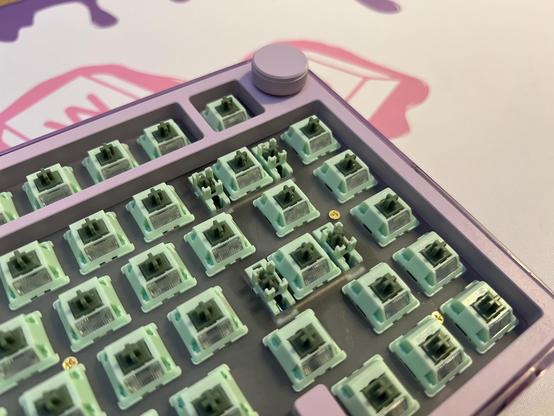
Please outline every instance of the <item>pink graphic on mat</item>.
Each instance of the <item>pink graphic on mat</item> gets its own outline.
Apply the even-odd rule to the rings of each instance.
[[[20,30],[24,27],[32,26],[34,19],[36,13],[44,9],[59,5],[71,3],[79,3],[87,8],[92,22],[96,25],[102,27],[110,26],[118,22],[115,17],[98,6],[98,0],[23,0],[0,8],[0,41],[16,41]]]
[[[146,74],[116,65],[105,65],[80,68],[48,80],[33,88],[0,113],[0,151],[53,131],[62,128],[151,94],[183,82],[177,79]]]
[[[375,11],[382,13],[388,13],[390,14],[399,12],[401,9],[400,5],[396,1],[388,0],[356,0],[361,4]]]
[[[401,72],[395,71],[370,61],[345,49],[314,41],[294,40],[286,42],[302,50],[308,58],[310,68],[342,97],[385,135],[389,138],[397,138],[408,133],[410,129],[407,117],[408,110],[422,103],[428,95],[429,89],[425,82]]]

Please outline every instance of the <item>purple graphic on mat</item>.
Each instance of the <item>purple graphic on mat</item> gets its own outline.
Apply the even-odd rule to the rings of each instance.
[[[385,13],[398,13],[401,9],[400,5],[396,2],[391,0],[357,0],[358,2],[371,9],[378,12]]]
[[[107,27],[117,23],[117,19],[112,15],[99,7],[96,0],[23,0],[0,8],[0,37],[0,41],[8,42],[16,40],[20,31],[23,27],[32,26],[35,14],[39,11],[50,7],[68,3],[80,3],[88,9],[91,20],[95,25],[102,27]]]

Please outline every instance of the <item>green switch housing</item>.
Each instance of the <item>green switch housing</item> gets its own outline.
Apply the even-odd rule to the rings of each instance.
[[[290,288],[295,298],[299,300],[310,294],[314,289],[335,278],[341,274],[341,269],[335,265],[328,255],[311,235],[307,233],[299,237],[285,245],[267,258],[274,263],[279,274],[287,280]]]
[[[225,297],[220,286],[214,286],[190,299],[168,314],[168,319],[172,322],[191,356],[191,361],[195,364],[199,364],[213,355],[216,351],[246,335],[248,331]]]
[[[62,269],[53,249],[53,243],[49,241],[43,242],[34,241],[0,257],[0,277],[9,301],[9,308],[14,311],[31,302],[31,300],[40,296],[49,291],[55,290],[69,283],[69,278]]]
[[[229,206],[231,202],[224,190],[223,182],[215,177],[211,167],[207,167],[202,171],[193,173],[188,179],[193,189],[195,196],[199,198],[206,206],[212,215],[219,210],[223,209]]]
[[[62,166],[58,163],[27,176],[22,188],[26,194],[34,210],[41,208],[80,191],[81,188],[74,175],[72,167]]]
[[[293,124],[281,135],[281,139],[294,149],[305,165],[315,162],[319,158],[324,155],[332,152],[338,149],[340,145],[334,137],[332,132],[317,116],[312,116]]]
[[[123,266],[121,270],[129,281],[141,305],[142,312],[148,312],[160,306],[165,301],[196,286],[197,282],[181,259],[172,243],[161,243],[131,258],[128,263]]]
[[[340,348],[321,324],[311,309],[307,309],[296,316],[294,320],[275,330],[264,337],[262,341],[265,346],[269,348],[291,381],[293,389],[297,392],[301,391],[314,382],[316,378],[346,359],[346,353]]]
[[[283,237],[302,225],[318,218],[320,214],[300,188],[292,181],[292,180],[288,180],[266,191],[258,198],[253,201],[253,205],[267,218],[275,230],[278,237]]]
[[[64,233],[64,238],[68,243],[79,266],[81,274],[85,275],[97,269],[104,264],[115,259],[123,256],[133,251],[134,246],[125,234],[116,217],[115,213],[111,212],[104,212],[103,210],[95,213],[84,219],[77,221],[69,226],[69,230]]]
[[[288,281],[281,276],[277,271],[274,262],[263,259],[245,269],[247,279],[254,293],[263,301],[265,306],[269,309],[271,313],[275,316],[289,309],[295,304],[295,300],[288,290]]]
[[[380,416],[384,415],[405,416],[410,416],[416,413],[420,406],[417,402],[389,368],[380,355],[374,355],[348,377],[345,377],[332,386],[331,390],[351,416]]]
[[[94,277],[61,294],[53,305],[59,316],[71,344],[72,351],[77,352],[93,344],[95,340],[130,323],[132,318],[125,310],[114,289],[109,276],[103,276],[99,278]]]
[[[106,416],[106,413],[102,411],[100,407],[86,375],[86,371],[84,365],[80,364],[79,365],[58,373],[30,389],[25,392],[19,399],[20,404],[23,409],[26,416],[56,416],[60,415]]]
[[[191,231],[184,236],[185,240],[192,248],[205,268],[207,276],[212,276],[222,271],[229,265],[254,253],[255,248],[242,233],[234,221],[231,215],[226,213],[221,213],[208,220],[193,227]]]
[[[314,175],[322,181],[333,194],[339,203],[344,203],[354,197],[355,195],[376,185],[377,181],[370,172],[366,164],[350,150],[347,150],[326,160],[321,166],[314,170]]]
[[[410,289],[387,263],[380,263],[365,274],[343,286],[342,291],[354,304],[362,313],[372,326],[373,330],[379,335],[389,328],[398,320],[418,307],[420,303],[413,295]]]
[[[13,202],[13,196],[11,192],[0,192],[0,226],[10,221],[12,221],[19,217],[17,210]]]
[[[221,131],[240,123],[250,118],[245,108],[237,98],[232,95],[228,95],[216,100],[208,103],[202,113],[203,116],[211,127],[216,131]]]
[[[389,345],[389,349],[411,372],[423,387],[425,394],[429,397],[433,397],[444,388],[447,383],[470,366],[472,362],[471,357],[466,354],[462,346],[446,328],[436,319],[432,316],[426,316],[408,333],[397,338]]]
[[[22,314],[0,324],[0,395],[16,386],[19,382],[51,367],[59,361],[59,357],[53,349],[43,326],[41,313],[37,311],[26,314]]]
[[[180,376],[181,370],[169,354],[158,332],[156,324],[153,323],[140,327],[116,341],[110,344],[100,351],[97,356],[107,375],[117,398],[120,409],[125,410],[142,400],[145,395],[170,382]]]
[[[173,119],[169,119],[148,127],[143,130],[143,134],[139,137],[137,141],[141,146],[151,160],[183,147],[191,143],[190,141]]]
[[[259,414],[253,410],[232,375],[229,368],[226,364],[222,364],[211,371],[205,377],[189,387],[183,389],[170,397],[170,403],[179,416],[256,416]]]
[[[275,181],[288,178],[292,175],[293,169],[287,161],[287,151],[279,146],[276,138],[272,138],[267,141],[256,145],[252,150],[253,154]]]
[[[497,341],[517,326],[518,320],[514,315],[512,307],[493,289],[484,281],[473,281],[459,294],[442,305],[441,310],[448,318],[452,320],[468,339],[479,353],[483,354],[492,348]]]
[[[184,226],[194,221],[194,216],[188,209],[178,196],[173,186],[162,183],[158,185],[134,195],[132,200],[126,205],[126,209],[130,212],[141,230],[145,241],[150,242],[161,237],[166,233],[170,231]]]
[[[356,249],[357,242],[356,238],[345,233],[343,224],[339,221],[334,223],[328,223],[312,231],[313,236],[329,255],[334,262],[340,267],[343,272],[348,270],[362,262],[362,257]]]
[[[465,267],[461,262],[457,253],[435,232],[428,232],[420,237],[412,244],[408,247],[400,250],[393,254],[393,258],[409,275],[415,279],[423,291],[428,297],[432,296],[442,289],[448,283],[459,276],[465,271]]]
[[[269,175],[247,147],[243,147],[219,158],[212,168],[213,172],[217,178],[221,180],[226,191],[232,201],[235,201],[243,197],[248,193],[254,191],[259,188],[266,186],[273,182],[273,178]]]
[[[122,143],[118,140],[114,140],[88,151],[87,156],[82,163],[95,183],[98,183],[138,166],[138,164],[133,155],[130,153],[128,145]]]
[[[418,226],[419,222],[413,215],[410,207],[393,191],[389,188],[387,188],[368,198],[358,205],[351,209],[350,213],[366,228],[381,247],[385,247],[402,235]]]

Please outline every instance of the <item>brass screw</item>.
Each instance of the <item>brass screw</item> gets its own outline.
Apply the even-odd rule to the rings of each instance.
[[[335,221],[340,219],[341,217],[341,213],[337,210],[333,209],[328,212],[328,215],[331,220],[335,220]]]
[[[440,312],[436,311],[432,312],[431,316],[435,319],[441,324],[445,323],[444,322],[444,317]]]
[[[74,367],[78,364],[78,360],[77,358],[73,356],[69,356],[64,360],[62,364],[62,368],[65,370],[68,370]]]

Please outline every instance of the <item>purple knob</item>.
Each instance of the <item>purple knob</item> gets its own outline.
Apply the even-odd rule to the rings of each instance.
[[[252,59],[252,72],[254,85],[263,92],[271,95],[282,96],[286,96],[295,94],[301,90],[306,81],[308,70],[308,62],[306,56],[298,49],[292,46],[285,44],[270,44],[258,50],[254,55]]]

